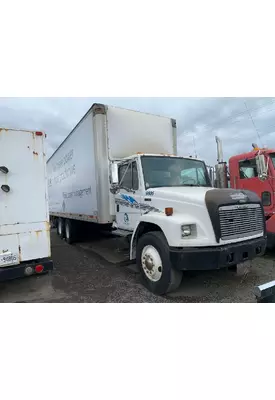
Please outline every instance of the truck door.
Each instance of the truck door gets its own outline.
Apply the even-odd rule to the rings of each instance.
[[[266,212],[273,209],[274,199],[273,191],[269,181],[270,180],[261,181],[258,176],[255,157],[244,160],[239,162],[239,176],[236,180],[236,189],[240,189],[249,190],[255,192],[261,198]]]
[[[120,192],[115,196],[116,216],[116,221],[119,229],[122,229],[132,231],[135,227],[139,220],[141,212],[140,207],[141,198],[140,179],[139,181],[138,166],[136,160],[132,160],[119,165],[119,179],[121,186]]]

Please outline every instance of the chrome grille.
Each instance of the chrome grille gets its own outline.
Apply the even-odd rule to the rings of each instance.
[[[260,234],[264,231],[264,221],[262,211],[260,204],[249,204],[245,205],[241,205],[225,206],[219,208],[219,212],[221,233],[221,240],[228,240],[247,237],[255,235]]]

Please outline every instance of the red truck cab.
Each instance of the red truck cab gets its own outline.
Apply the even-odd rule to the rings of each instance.
[[[267,247],[271,248],[275,247],[275,150],[267,149],[260,149],[255,147],[253,151],[234,156],[229,159],[230,188],[241,189],[253,191],[261,198],[264,208],[266,220],[267,238]],[[268,172],[265,179],[261,179],[258,174],[258,169],[257,167],[256,156],[261,153],[264,157]]]

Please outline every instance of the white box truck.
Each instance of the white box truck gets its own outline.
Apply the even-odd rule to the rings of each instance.
[[[224,267],[231,267],[245,260],[250,260],[264,252],[266,244],[266,238],[263,209],[260,200],[254,193],[241,191],[213,189],[205,163],[201,160],[177,156],[177,144],[176,121],[172,119],[98,104],[94,104],[48,161],[49,195],[50,215],[56,221],[58,234],[70,243],[77,240],[78,220],[111,227],[118,234],[131,236],[130,253],[130,260],[136,260],[145,283],[151,292],[163,294],[178,288],[182,278],[182,271],[193,270],[218,269]]]
[[[41,132],[17,130],[0,128],[0,281],[4,281],[46,272],[53,269],[53,263],[51,259],[50,232],[46,167],[46,156],[44,150],[44,140],[45,134]]]

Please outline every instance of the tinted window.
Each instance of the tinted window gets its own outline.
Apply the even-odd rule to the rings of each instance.
[[[129,164],[125,164],[119,167],[119,180],[122,187],[125,187],[129,189],[138,190],[139,188],[138,173],[137,166],[136,162],[133,162]]]
[[[196,182],[200,185],[202,186],[206,185],[206,179],[204,171],[204,168],[200,167],[196,168],[192,168],[184,170],[181,173],[182,181],[187,183],[188,182],[192,182],[190,183]]]
[[[132,174],[131,165],[127,164],[125,164],[119,168],[119,179],[121,186],[123,186],[130,189],[131,187],[132,189]]]
[[[239,162],[239,167],[240,179],[248,179],[253,178],[258,176],[256,164],[256,160],[254,159],[250,159],[252,160],[247,160]]]
[[[188,186],[200,186],[211,187],[211,183],[209,177],[207,169],[204,162],[194,159],[190,159],[175,157],[143,156],[142,159],[142,164],[146,190],[147,188],[165,187]]]
[[[263,206],[270,206],[271,204],[271,193],[269,192],[263,192],[262,195],[262,200]]]

